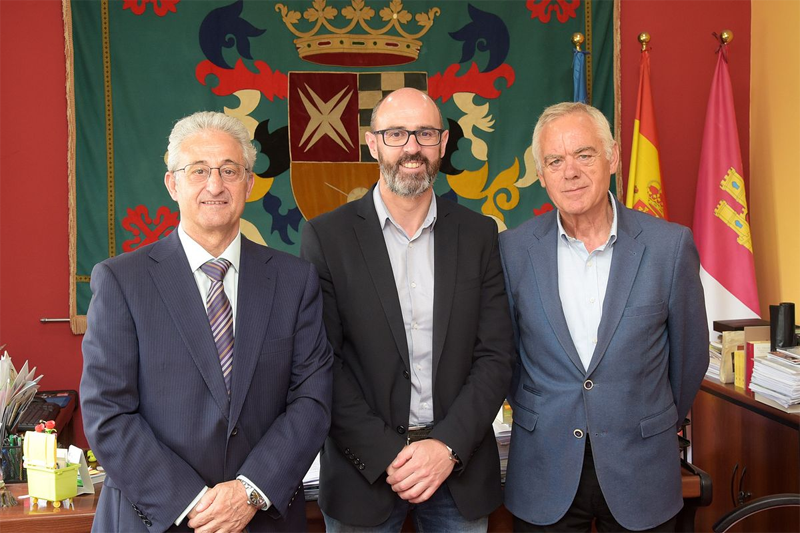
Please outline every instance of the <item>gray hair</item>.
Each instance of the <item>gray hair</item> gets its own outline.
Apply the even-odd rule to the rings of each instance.
[[[394,91],[384,96],[377,102],[373,108],[370,120],[370,130],[375,132],[375,125],[379,109],[386,99],[392,95],[401,88]],[[423,91],[419,91],[418,89],[414,89],[428,97],[429,101],[436,109],[438,113],[440,121],[440,128],[446,129],[441,110],[432,98]]]
[[[563,102],[547,107],[541,114],[534,129],[531,146],[538,174],[542,175],[542,158],[540,142],[542,132],[545,126],[557,119],[567,115],[578,113],[586,113],[594,123],[598,135],[602,143],[606,158],[610,160],[612,156],[614,141],[608,120],[597,108],[578,102]]]
[[[169,137],[167,164],[169,171],[175,171],[180,159],[182,144],[187,138],[197,133],[210,130],[217,131],[229,134],[233,139],[240,143],[247,168],[252,171],[255,163],[257,152],[250,139],[250,133],[241,121],[223,113],[207,111],[203,111],[192,114],[177,121],[172,130]]]

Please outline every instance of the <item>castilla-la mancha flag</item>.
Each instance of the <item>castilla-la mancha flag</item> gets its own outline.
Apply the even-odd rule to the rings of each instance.
[[[727,45],[722,45],[712,83],[706,116],[696,195],[693,229],[701,263],[701,279],[703,283],[709,326],[714,320],[756,318],[760,316],[750,227],[733,96],[727,61]]]
[[[649,54],[646,50],[641,52],[639,89],[632,142],[631,160],[626,201],[626,206],[630,208],[645,212],[657,217],[667,219],[666,200],[662,185],[658,141],[650,82],[650,67]]]

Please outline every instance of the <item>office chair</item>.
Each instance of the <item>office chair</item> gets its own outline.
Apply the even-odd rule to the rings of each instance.
[[[747,518],[761,512],[784,507],[800,507],[800,494],[790,493],[776,494],[757,498],[743,505],[732,510],[719,519],[712,527],[714,533],[724,533],[738,523]]]

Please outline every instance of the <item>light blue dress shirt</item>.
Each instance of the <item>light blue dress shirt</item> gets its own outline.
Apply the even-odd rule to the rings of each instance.
[[[589,367],[597,342],[597,336],[609,277],[614,245],[617,237],[617,207],[609,190],[609,198],[613,211],[612,224],[608,238],[604,244],[589,253],[583,242],[567,235],[562,224],[560,211],[557,216],[559,234],[557,251],[558,271],[558,287],[563,310],[570,334],[585,370]]]
[[[431,197],[430,207],[422,225],[413,236],[408,236],[403,228],[392,218],[381,197],[380,188],[376,186],[373,192],[373,200],[382,230],[393,272],[404,323],[409,354],[411,390],[409,425],[415,426],[433,423],[432,366],[433,305],[434,289],[434,228],[437,212],[435,199]]]

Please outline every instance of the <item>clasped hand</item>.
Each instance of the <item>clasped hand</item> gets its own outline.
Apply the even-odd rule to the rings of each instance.
[[[386,470],[388,475],[387,481],[401,498],[415,504],[421,503],[428,500],[451,473],[454,467],[454,463],[450,458],[450,453],[445,444],[435,439],[426,439],[409,444],[404,447]]]
[[[243,531],[255,514],[256,508],[247,504],[247,494],[241,482],[237,480],[233,480],[218,484],[206,492],[195,507],[188,514],[189,521],[188,525],[198,533],[237,533]]]

